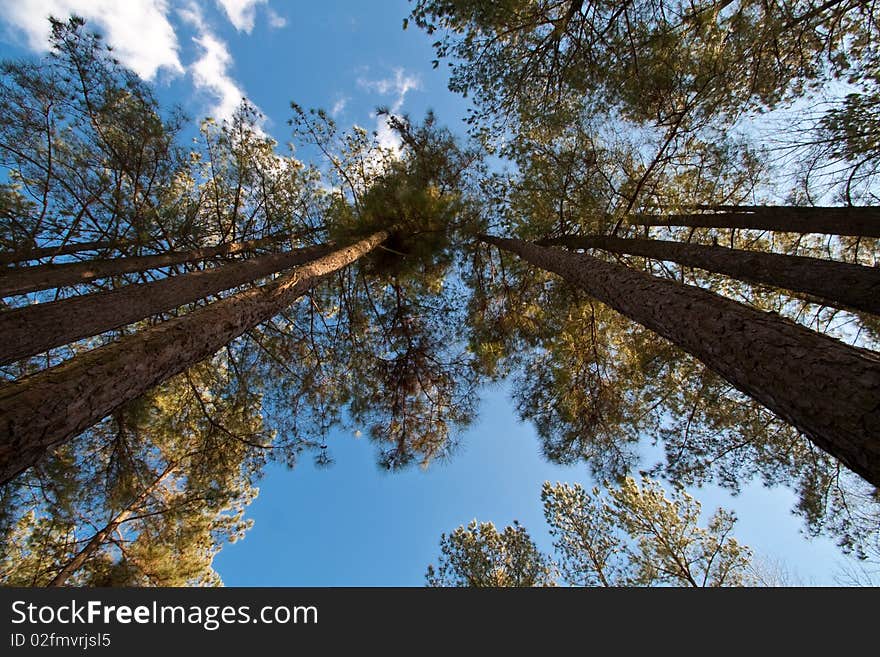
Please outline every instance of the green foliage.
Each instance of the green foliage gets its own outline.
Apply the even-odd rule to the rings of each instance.
[[[635,2],[420,0],[411,18],[429,32],[444,31],[436,45],[439,60],[452,56],[452,87],[478,101],[470,122],[489,151],[497,134],[512,170],[488,174],[475,151],[461,147],[430,113],[420,125],[382,111],[400,145],[388,149],[361,127],[342,134],[326,113],[293,107],[293,135],[319,165],[280,155],[246,102],[229,122],[204,121],[192,147],[176,146],[182,117],[163,118],[148,87],[118,65],[79,19],[53,24],[53,54],[45,64],[5,63],[0,74],[0,153],[10,181],[0,188],[0,245],[9,250],[94,239],[126,240],[115,249],[127,255],[288,233],[290,246],[333,242],[342,245],[383,229],[393,236],[357,264],[327,279],[300,303],[236,340],[213,359],[166,383],[54,454],[2,493],[0,575],[5,583],[46,584],[86,548],[86,559],[68,579],[77,584],[215,584],[211,561],[222,543],[240,537],[248,526],[242,517],[263,464],[271,458],[291,465],[307,450],[323,465],[332,461],[327,437],[332,426],[366,432],[377,445],[380,465],[390,470],[452,454],[455,435],[474,415],[480,383],[514,373],[518,412],[536,425],[546,456],[557,462],[587,461],[595,473],[620,485],[603,500],[575,488],[545,488],[567,576],[619,584],[742,584],[749,551],[728,538],[734,517],[722,511],[700,529],[697,503],[678,491],[669,500],[655,484],[625,478],[639,464],[639,443],[651,435],[666,454],[655,469],[683,484],[715,480],[734,489],[754,476],[795,487],[812,530],[833,530],[845,549],[862,553],[876,528],[876,497],[852,485],[825,454],[664,341],[539,272],[474,244],[474,236],[490,228],[531,240],[566,234],[619,232],[627,215],[741,201],[757,194],[767,170],[762,154],[730,130],[730,122],[752,108],[775,106],[828,76],[849,75],[866,93],[852,96],[823,122],[832,156],[871,171],[877,155],[872,131],[875,22],[857,20],[869,3],[849,0],[815,9],[809,3]],[[522,528],[472,524],[443,539],[444,561],[430,583],[551,585],[554,571]],[[827,328],[834,315],[769,291],[639,258],[622,258],[630,267],[685,281]],[[828,253],[866,264],[876,258],[876,244],[702,231],[670,231],[681,240],[737,242],[787,253]],[[60,359],[117,336],[104,335],[45,358]],[[43,358],[5,370],[11,378],[45,366]],[[90,289],[110,289],[148,276],[96,281]],[[676,539],[661,544],[654,539],[668,529]],[[572,533],[574,525],[589,528],[585,539]]]
[[[683,490],[675,490],[670,497],[656,481],[643,477],[641,484],[626,477],[603,496],[597,487],[591,494],[578,485],[544,483],[541,494],[545,517],[554,541],[558,565],[539,551],[525,529],[517,523],[500,532],[490,523],[472,523],[440,537],[441,554],[438,568],[429,565],[426,577],[428,586],[506,587],[515,586],[553,586],[558,575],[573,586],[679,586],[710,587],[759,585],[761,574],[751,565],[752,551],[730,535],[737,520],[732,512],[719,508],[703,528],[700,524],[700,504]]]
[[[319,174],[293,157],[278,156],[275,142],[260,130],[261,117],[253,106],[244,100],[229,121],[204,120],[200,126],[200,137],[189,157],[187,169],[178,173],[175,190],[178,196],[178,205],[187,219],[181,229],[181,237],[191,244],[230,242],[276,234],[307,234],[321,227],[320,208],[315,198],[318,194]]]
[[[178,114],[163,120],[151,90],[131,72],[119,67],[97,35],[86,33],[82,19],[72,18],[66,23],[53,20],[50,57],[41,63],[5,62],[0,66],[0,159],[8,169],[10,182],[26,202],[4,203],[13,234],[4,236],[15,248],[52,241],[131,240],[144,244],[170,229],[175,215],[166,213],[164,191],[181,165],[181,150],[173,143],[182,123]]]
[[[411,19],[439,40],[433,46],[452,68],[451,89],[474,97],[471,125],[489,147],[499,141],[511,170],[496,172],[480,189],[494,232],[531,241],[566,234],[636,234],[625,222],[630,215],[692,212],[695,208],[747,202],[774,194],[770,153],[740,133],[737,121],[756,109],[778,107],[837,76],[871,89],[876,27],[867,2],[842,2],[815,7],[808,3],[620,3],[520,1],[498,4],[427,0],[416,3]],[[876,531],[855,517],[876,517],[877,507],[842,475],[837,464],[797,432],[665,341],[516,260],[488,251],[474,253],[466,280],[473,293],[468,306],[470,347],[485,371],[498,378],[512,374],[519,415],[536,426],[545,455],[561,463],[584,460],[599,478],[618,481],[639,466],[683,483],[717,482],[734,490],[755,478],[798,491],[798,507],[811,532],[831,532],[846,550],[860,551]],[[874,319],[837,313],[779,292],[666,263],[596,251],[591,255],[716,292],[867,347],[876,347]],[[665,238],[875,264],[877,241],[722,230],[651,228]],[[865,156],[870,148],[870,96],[864,95],[825,119],[830,157],[850,157],[867,179],[875,168]],[[649,442],[663,450],[660,463],[645,465],[640,461]]]
[[[586,461],[594,472],[612,479],[622,478],[638,462],[638,455],[631,447],[639,442],[640,432],[650,427],[663,369],[662,360],[669,350],[662,341],[601,305],[591,301],[573,299],[568,303],[555,299],[560,308],[559,315],[546,314],[540,348],[529,354],[517,379],[515,395],[520,416],[533,422],[541,439],[545,455],[554,462],[567,463]]]
[[[426,574],[427,585],[433,587],[521,587],[554,586],[554,569],[547,558],[539,551],[525,529],[516,522],[499,532],[492,523],[478,523],[475,519],[466,527],[459,527],[450,534],[441,536],[441,556],[437,570],[430,564]]]
[[[513,119],[527,125],[536,120],[560,120],[585,97],[619,107],[630,119],[672,126],[686,111],[699,121],[714,115],[734,116],[748,105],[772,106],[828,74],[848,75],[857,70],[858,61],[873,45],[874,24],[870,3],[858,0],[836,3],[817,9],[807,2],[728,2],[724,0],[613,3],[575,0],[512,0],[501,3],[484,3],[473,0],[419,0],[410,15],[414,23],[439,39],[434,44],[438,59],[450,59],[450,89],[475,98],[477,109],[471,120]]]
[[[730,536],[737,519],[733,513],[720,509],[709,519],[705,527],[699,526],[700,504],[683,490],[675,490],[670,497],[656,482],[644,477],[640,485],[629,477],[617,488],[610,488],[604,499],[597,488],[590,495],[579,485],[545,483],[542,492],[545,514],[561,563],[561,572],[570,583],[585,586],[741,586],[754,584],[750,570],[751,551]]]
[[[458,334],[462,320],[462,289],[455,281],[455,267],[460,251],[458,240],[472,230],[475,210],[460,191],[475,154],[459,148],[448,131],[438,128],[432,115],[416,126],[406,118],[388,117],[401,145],[397,154],[381,147],[360,127],[340,136],[333,121],[320,111],[306,113],[294,105],[294,132],[322,153],[328,165],[327,228],[329,237],[342,244],[377,230],[393,230],[392,237],[312,297],[312,304],[293,321],[307,328],[308,342],[300,350],[319,372],[308,380],[313,390],[321,390],[315,416],[323,433],[334,423],[350,420],[353,430],[365,433],[380,446],[380,466],[394,470],[416,461],[423,466],[452,452],[452,433],[473,418],[479,373]],[[321,463],[329,459],[322,441]]]
[[[240,539],[252,523],[243,519],[244,510],[257,494],[253,484],[265,456],[254,452],[251,446],[270,443],[261,426],[259,399],[235,389],[234,377],[225,372],[221,361],[206,363],[168,382],[45,460],[19,481],[6,487],[3,500],[4,534],[0,556],[0,580],[5,585],[45,586],[80,555],[82,562],[63,580],[66,585],[111,586],[158,586],[219,585],[220,580],[210,564],[224,542]]]
[[[806,173],[806,180],[829,177],[828,162],[837,163],[831,180],[843,179],[842,194],[848,204],[873,203],[876,197],[872,195],[877,175],[880,170],[880,131],[877,126],[880,119],[880,88],[875,77],[865,92],[848,94],[842,101],[834,105],[819,119],[817,129],[818,134],[811,150],[811,167]]]

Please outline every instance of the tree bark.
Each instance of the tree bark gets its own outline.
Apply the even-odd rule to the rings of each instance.
[[[571,236],[542,241],[541,245],[559,245],[567,248],[584,249],[596,248],[621,254],[627,254],[673,262],[731,276],[743,281],[768,285],[810,295],[830,305],[880,315],[880,267],[870,267],[815,258],[732,249],[724,247],[689,244],[667,241],[590,236],[580,237]]]
[[[812,331],[775,314],[757,310],[702,289],[659,278],[583,254],[572,254],[562,249],[541,247],[517,240],[483,236],[484,241],[516,254],[537,267],[553,272],[634,321],[658,333],[697,358],[736,387],[800,430],[807,438],[875,486],[880,486],[880,354],[851,346]]]
[[[5,336],[0,348],[0,365],[31,356],[85,337],[90,337],[206,297],[322,256],[333,250],[333,246],[326,245],[306,248],[284,253],[265,255],[212,268],[170,277],[149,283],[128,285],[115,290],[73,297],[53,302],[25,306],[0,313],[0,335]]]
[[[5,265],[63,255],[67,255],[87,251],[94,251],[114,249],[133,243],[129,241],[112,242],[108,241],[95,241],[91,242],[70,243],[54,247],[44,247],[19,251],[4,252],[0,253],[0,265]]]
[[[109,414],[118,407],[209,356],[246,331],[280,312],[326,277],[354,262],[386,240],[393,229],[377,232],[362,240],[295,269],[271,283],[244,291],[110,344],[79,355],[57,366],[0,387],[0,486],[32,465],[49,449],[77,435]]]
[[[104,544],[107,539],[118,527],[129,519],[135,512],[175,469],[175,464],[171,464],[143,492],[124,509],[115,516],[89,540],[87,544],[69,561],[65,565],[46,586],[51,587],[60,587],[64,586],[68,578],[80,569],[93,554]]]
[[[728,206],[704,207],[699,209],[716,211],[661,216],[645,215],[634,215],[627,218],[629,224],[647,226],[679,226],[747,229],[801,233],[822,233],[851,236],[880,237],[880,207],[806,207],[784,206]]]
[[[222,244],[216,246],[177,252],[171,252],[152,255],[93,260],[59,264],[48,264],[10,269],[0,270],[0,297],[5,297],[33,292],[41,290],[86,283],[93,280],[128,273],[139,272],[182,263],[208,259],[212,257],[230,255],[250,251],[283,240],[289,236],[285,235],[243,242]]]

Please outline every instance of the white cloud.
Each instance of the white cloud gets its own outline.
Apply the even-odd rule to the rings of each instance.
[[[397,116],[403,106],[407,92],[421,88],[421,81],[418,76],[408,75],[401,67],[394,70],[394,77],[375,80],[360,78],[356,81],[359,87],[375,92],[383,96],[393,95],[394,99],[389,108],[390,116],[384,116],[376,115],[376,130],[378,145],[398,153],[402,144],[399,137],[391,128],[388,122],[389,118]]]
[[[253,29],[255,20],[256,8],[257,4],[265,4],[268,0],[216,0],[225,12],[229,20],[238,31],[247,33],[249,34]]]
[[[402,143],[399,135],[392,130],[388,121],[388,117],[376,116],[376,140],[380,147],[399,153]]]
[[[178,39],[168,17],[170,10],[168,0],[16,0],[12,2],[0,0],[3,4],[3,13],[0,19],[23,31],[30,49],[41,51],[48,49],[50,32],[49,15],[65,20],[71,14],[82,16],[92,28],[103,34],[119,60],[144,79],[152,80],[161,68],[177,74],[185,73],[178,55]],[[242,89],[229,73],[234,61],[225,43],[210,31],[197,4],[190,2],[176,9],[179,18],[195,28],[197,35],[192,39],[201,51],[197,60],[188,68],[196,88],[212,98],[213,105],[209,111],[217,120],[230,119],[245,95]],[[266,0],[228,1],[223,3],[238,8],[245,21],[250,14],[252,23],[253,5]]]
[[[276,12],[272,9],[270,7],[267,11],[268,22],[271,28],[278,29],[285,27],[287,24],[287,19]]]
[[[242,100],[246,95],[244,91],[229,73],[233,60],[226,43],[215,35],[208,26],[198,5],[191,1],[187,6],[177,11],[181,19],[193,26],[198,34],[192,40],[201,50],[199,58],[189,67],[195,88],[209,96],[214,101],[208,112],[216,120],[229,120],[240,105]]]
[[[334,118],[338,117],[344,110],[347,105],[349,98],[345,96],[340,96],[334,103],[330,111],[330,115]]]
[[[48,19],[50,15],[63,20],[73,14],[77,14],[99,28],[120,61],[144,79],[151,80],[161,68],[177,74],[184,72],[178,57],[178,42],[173,28],[168,20],[168,3],[163,0],[14,0],[9,2],[4,2],[2,19],[25,33],[29,47],[37,51],[48,50],[50,30]]]
[[[232,62],[232,58],[225,43],[207,31],[192,39],[196,44],[202,48],[202,55],[191,67],[194,82],[197,88],[207,92],[216,100],[210,112],[213,117],[219,120],[230,119],[245,95],[243,91],[229,74],[228,70]]]
[[[358,86],[368,90],[373,91],[381,95],[388,95],[393,92],[396,97],[394,102],[391,107],[391,112],[398,112],[402,107],[406,94],[412,90],[417,90],[421,88],[421,79],[417,76],[408,75],[401,67],[394,70],[394,77],[375,80],[360,78],[357,81]]]
[[[205,31],[207,27],[200,8],[193,0],[186,5],[177,10],[178,15],[187,23],[191,25],[200,31]]]

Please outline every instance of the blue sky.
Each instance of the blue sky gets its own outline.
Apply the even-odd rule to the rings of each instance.
[[[180,104],[193,120],[208,114],[223,119],[245,95],[266,115],[262,128],[283,146],[289,139],[290,102],[327,109],[343,127],[356,124],[379,131],[380,139],[393,139],[373,112],[378,104],[419,117],[432,108],[441,122],[461,133],[465,102],[447,91],[444,69],[432,70],[431,38],[413,27],[403,32],[402,21],[411,6],[406,0],[295,2],[272,0],[224,0],[197,3],[172,0],[0,0],[0,57],[26,57],[46,49],[49,13],[61,17],[75,11],[104,34],[122,62],[155,84],[162,101]],[[449,461],[397,474],[383,473],[375,464],[375,451],[367,440],[340,433],[331,436],[335,466],[318,469],[306,460],[293,471],[271,467],[248,514],[256,523],[245,540],[224,548],[214,564],[227,585],[295,586],[372,585],[422,585],[426,565],[437,559],[439,535],[473,519],[490,520],[500,527],[518,518],[544,549],[550,549],[540,505],[540,487],[544,480],[578,482],[592,486],[584,466],[560,467],[544,462],[532,427],[518,422],[505,388],[486,390],[478,423],[460,438],[461,448]],[[720,504],[734,508],[740,517],[737,536],[766,558],[783,562],[804,584],[831,584],[843,556],[830,540],[809,540],[800,533],[802,521],[790,514],[795,497],[786,490],[769,491],[754,484],[735,499],[713,488],[695,493],[709,512]]]

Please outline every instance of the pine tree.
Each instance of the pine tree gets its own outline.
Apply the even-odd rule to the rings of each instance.
[[[317,246],[264,255],[208,269],[190,272],[148,283],[126,285],[114,290],[70,297],[66,299],[13,309],[0,316],[0,329],[9,340],[0,349],[0,365],[45,352],[54,347],[70,344],[78,339],[91,337],[185,305],[289,269],[332,252],[333,246]]]
[[[832,305],[880,315],[880,269],[871,267],[801,256],[795,256],[659,240],[625,239],[603,236],[577,236],[545,240],[541,245],[560,245],[572,249],[600,249],[616,253],[635,255],[660,261],[666,260],[690,267],[697,267],[713,272],[728,275],[746,282],[768,285],[810,295]]]
[[[880,418],[876,404],[880,388],[880,358],[876,353],[848,346],[773,315],[764,313],[698,288],[660,279],[585,255],[573,255],[559,249],[540,247],[517,240],[484,236],[483,240],[516,254],[532,264],[562,276],[565,281],[673,342],[804,433],[808,438],[874,485],[880,485],[880,445],[876,438]]]
[[[389,238],[391,231],[379,231],[347,247],[341,247],[265,285],[249,289],[184,315],[131,335],[120,341],[82,354],[62,364],[21,380],[5,384],[0,390],[0,416],[3,420],[0,448],[0,482],[5,483],[35,463],[49,449],[85,430],[126,402],[135,399],[153,386],[203,360],[249,329],[279,313],[328,276],[355,261]]]
[[[639,485],[633,478],[625,478],[617,485],[609,486],[604,497],[596,487],[590,494],[579,485],[545,482],[541,494],[546,522],[554,539],[555,559],[541,553],[523,526],[516,523],[499,532],[492,523],[473,522],[441,536],[439,567],[429,566],[426,576],[427,586],[506,587],[555,586],[557,577],[573,586],[669,586],[694,587],[753,586],[762,583],[762,575],[752,562],[752,551],[731,536],[737,517],[728,510],[718,509],[704,528],[699,525],[701,505],[682,489],[669,494],[655,481],[644,477]]]
[[[632,225],[651,226],[672,226],[705,227],[780,231],[796,233],[824,233],[836,235],[871,237],[880,237],[880,209],[873,207],[801,207],[779,206],[718,206],[710,209],[718,211],[662,216],[639,215],[626,219]]]
[[[145,256],[137,256],[56,264],[51,263],[3,271],[0,275],[0,296],[4,297],[34,292],[42,290],[86,283],[96,279],[105,278],[121,274],[141,272],[199,260],[205,260],[220,256],[228,256],[253,250],[289,239],[289,235],[278,235],[268,238],[228,243],[180,252],[171,252]]]

